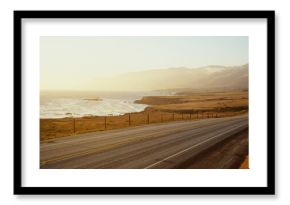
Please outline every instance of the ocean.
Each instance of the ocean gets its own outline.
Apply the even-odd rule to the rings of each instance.
[[[69,91],[64,92],[56,91],[40,91],[40,118],[56,118],[73,117],[96,116],[112,116],[121,115],[126,113],[137,112],[143,111],[149,105],[142,104],[138,104],[134,103],[135,100],[140,99],[144,96],[149,96],[172,95],[168,92],[153,91],[147,92],[86,92]]]

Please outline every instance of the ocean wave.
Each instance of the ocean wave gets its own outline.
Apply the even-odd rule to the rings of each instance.
[[[116,99],[104,98],[100,101],[95,101],[78,98],[52,98],[47,100],[41,104],[40,109],[40,118],[57,118],[72,117],[95,116],[122,115],[126,113],[137,112],[143,111],[148,105],[140,104],[135,104],[134,101],[136,100],[128,99]]]

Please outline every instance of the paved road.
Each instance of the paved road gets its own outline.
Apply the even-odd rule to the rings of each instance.
[[[248,127],[248,115],[226,118],[205,119],[197,121],[182,121],[147,125],[122,129],[82,134],[57,139],[53,141],[40,142],[40,168],[101,168],[105,169],[116,168],[120,169],[125,168],[174,168],[184,161],[190,159],[195,155],[217,143],[241,131]]]

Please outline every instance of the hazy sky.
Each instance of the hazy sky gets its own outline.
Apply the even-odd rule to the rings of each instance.
[[[103,76],[112,75],[120,73],[140,71],[151,69],[157,69],[177,67],[185,67],[192,68],[210,65],[222,65],[227,66],[240,65],[248,63],[248,37],[196,37],[192,36],[184,37],[106,37],[94,37],[40,37],[40,69],[41,73],[40,80],[40,90],[81,90],[88,89],[88,85],[96,79]]]

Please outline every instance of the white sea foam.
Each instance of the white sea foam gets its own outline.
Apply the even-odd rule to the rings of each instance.
[[[143,111],[148,105],[134,103],[135,100],[142,98],[142,96],[155,95],[160,95],[160,93],[154,92],[138,93],[102,92],[92,93],[70,92],[72,93],[41,92],[40,118],[55,118],[72,117],[95,116],[121,115],[126,113],[137,112]],[[93,100],[97,98],[100,98],[100,100]]]

